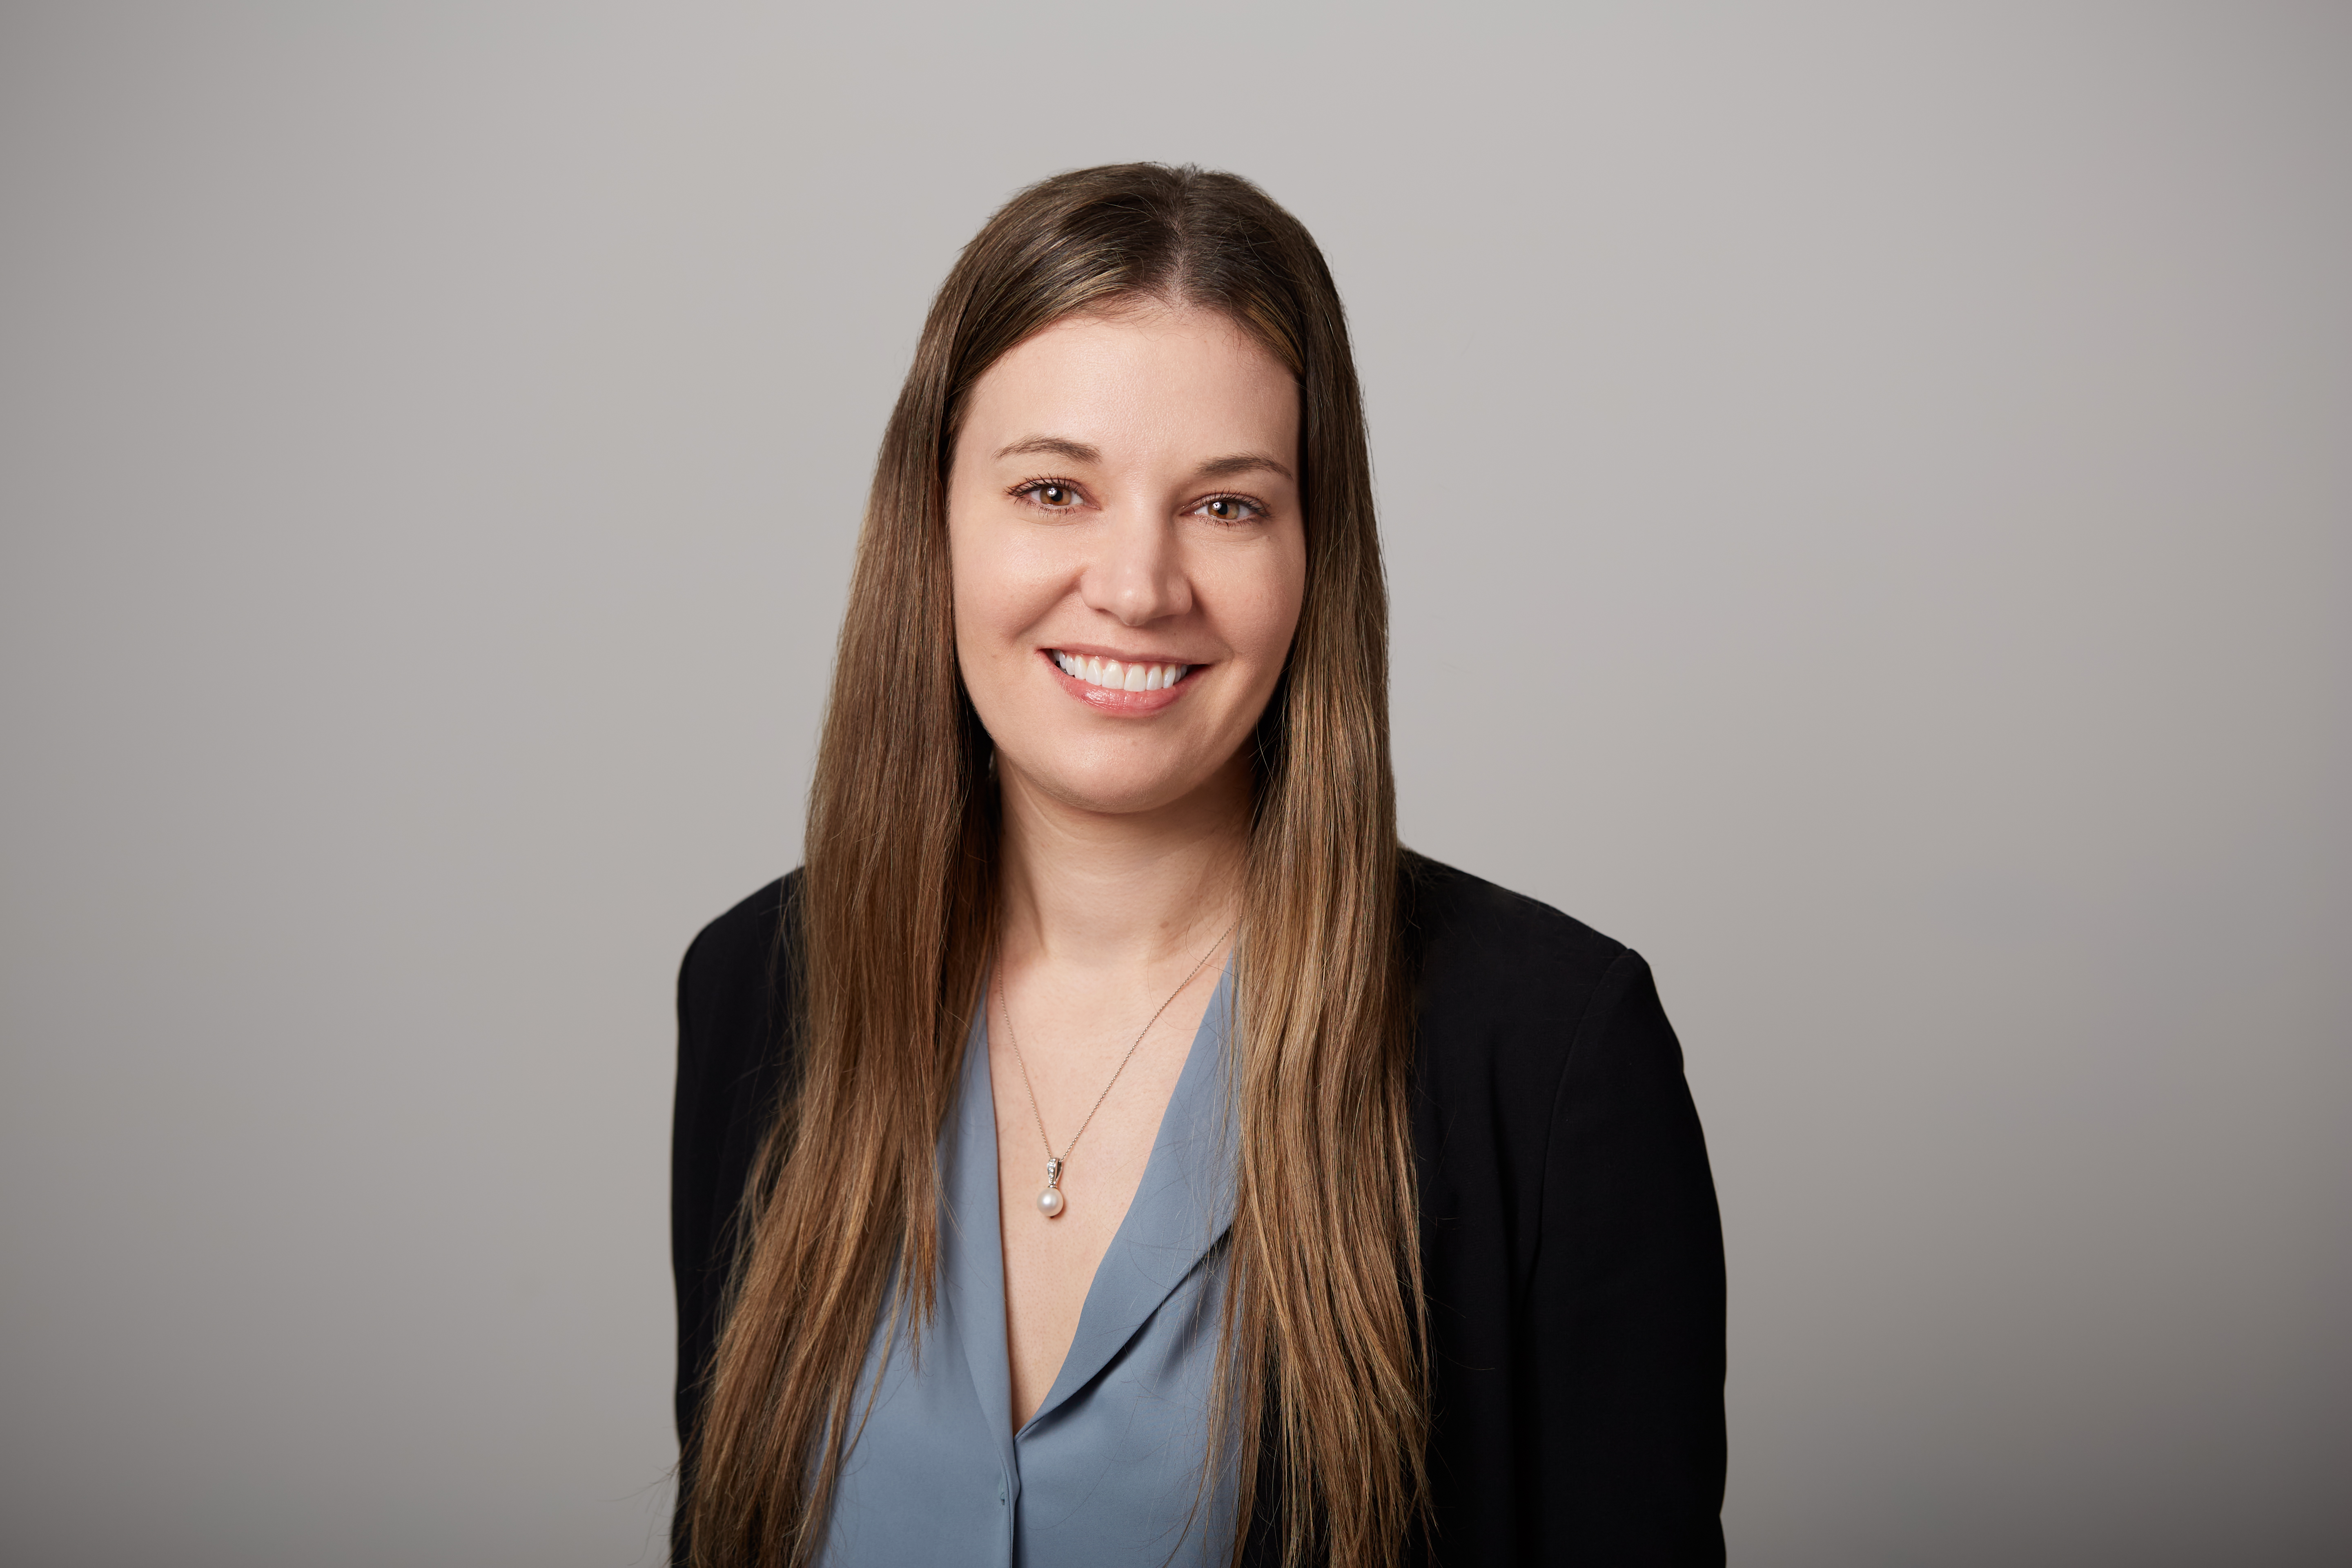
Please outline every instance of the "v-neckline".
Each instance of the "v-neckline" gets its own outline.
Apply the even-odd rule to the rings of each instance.
[[[988,1058],[988,997],[984,993],[967,1040],[949,1170],[944,1289],[983,1413],[1009,1447],[1054,1415],[1103,1370],[1231,1227],[1236,1129],[1224,1068],[1232,1024],[1233,960],[1229,957],[1186,1056],[1134,1196],[1092,1277],[1071,1343],[1042,1403],[1018,1430],[1013,1430],[994,1101]]]

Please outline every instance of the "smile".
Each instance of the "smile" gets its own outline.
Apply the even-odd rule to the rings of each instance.
[[[1186,665],[1136,662],[1128,664],[1115,658],[1074,655],[1055,649],[1048,652],[1059,669],[1074,679],[1108,691],[1151,692],[1175,687],[1194,667]]]

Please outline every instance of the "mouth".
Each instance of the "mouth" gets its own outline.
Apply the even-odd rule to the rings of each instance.
[[[1047,649],[1047,653],[1063,673],[1084,684],[1102,689],[1132,692],[1157,691],[1176,686],[1197,666],[1170,663],[1124,662],[1118,659],[1073,654],[1058,649]]]
[[[1192,679],[1206,666],[1163,661],[1127,660],[1055,648],[1040,649],[1055,670],[1065,689],[1100,711],[1138,714],[1160,711],[1191,689]]]

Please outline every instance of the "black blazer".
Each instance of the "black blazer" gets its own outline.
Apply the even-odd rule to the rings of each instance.
[[[1682,1053],[1640,955],[1556,910],[1435,862],[1408,856],[1404,891],[1419,1019],[1413,1124],[1434,1401],[1432,1450],[1435,1560],[1444,1563],[1721,1564],[1725,1286],[1718,1216],[1701,1129],[1682,1074]],[[692,1430],[749,1165],[785,1075],[789,940],[796,874],[763,889],[702,931],[681,966],[672,1205],[678,1329],[677,1412],[681,1436]]]

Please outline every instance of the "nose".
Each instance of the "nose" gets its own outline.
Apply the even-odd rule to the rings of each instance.
[[[1101,546],[1089,563],[1079,584],[1082,600],[1091,608],[1112,616],[1128,626],[1139,626],[1189,611],[1192,602],[1189,582],[1178,558],[1173,527],[1164,519],[1141,512],[1110,518],[1101,534]]]

